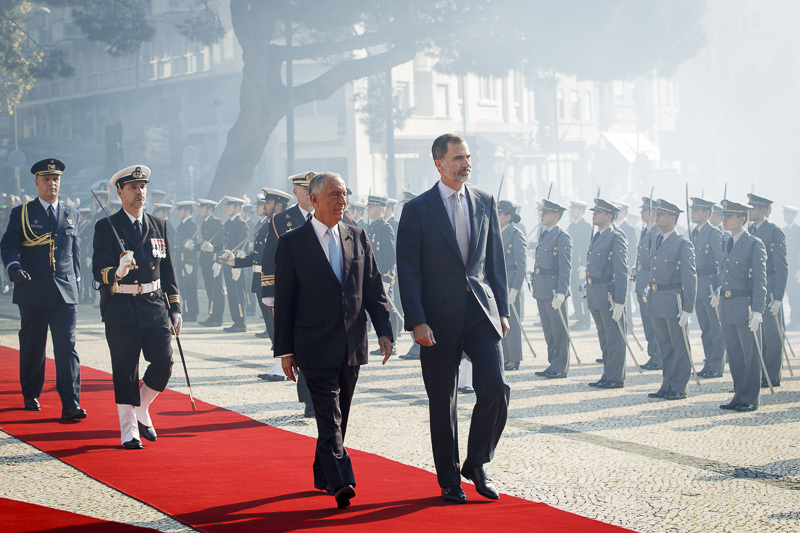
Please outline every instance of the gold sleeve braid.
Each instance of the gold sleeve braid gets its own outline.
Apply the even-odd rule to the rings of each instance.
[[[180,303],[180,299],[178,294],[172,294],[168,295],[169,304],[178,304]]]
[[[112,270],[116,270],[116,268],[112,266],[113,267],[107,267],[101,270],[101,276],[104,284],[112,284],[109,280],[109,274]]]
[[[274,285],[275,281],[274,278],[276,277],[273,275],[266,275],[262,274],[261,279],[261,286],[263,287],[270,286]]]

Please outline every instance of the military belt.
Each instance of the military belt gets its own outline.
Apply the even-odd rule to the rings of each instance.
[[[558,269],[546,269],[538,267],[534,267],[534,274],[539,275],[543,275],[556,276],[560,273]]]
[[[114,284],[112,287],[112,292],[119,294],[130,294],[134,295],[141,294],[149,294],[155,292],[161,288],[160,278],[150,283],[140,284]]]
[[[707,268],[705,269],[697,269],[697,275],[698,277],[703,276],[709,276],[716,275],[718,272],[716,268]]]
[[[720,293],[721,297],[726,298],[747,297],[751,297],[750,291],[742,290],[721,290]]]
[[[613,280],[613,276],[597,277],[593,277],[587,276],[587,283],[590,285],[596,284],[611,283]]]
[[[649,283],[650,287],[652,291],[667,290],[677,290],[682,288],[682,283],[677,282],[675,283],[660,283],[662,284],[654,283]]]

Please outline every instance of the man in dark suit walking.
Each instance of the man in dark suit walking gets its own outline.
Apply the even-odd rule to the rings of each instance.
[[[466,496],[460,486],[456,409],[457,375],[462,352],[466,353],[473,365],[473,385],[477,399],[472,418],[466,459],[460,474],[474,482],[480,495],[496,500],[499,495],[482,467],[491,460],[506,421],[510,389],[504,377],[502,352],[500,342],[510,328],[506,273],[500,227],[494,197],[465,185],[471,173],[470,151],[464,138],[453,134],[445,134],[433,141],[432,156],[442,179],[434,187],[406,204],[399,223],[397,245],[399,284],[406,330],[413,331],[415,341],[422,346],[420,355],[423,377],[429,401],[430,427],[435,466],[445,502],[466,503]]]
[[[7,229],[0,243],[3,261],[14,285],[13,302],[19,306],[21,325],[19,333],[20,345],[20,382],[26,410],[37,411],[41,409],[38,399],[43,389],[45,372],[45,355],[48,327],[52,337],[56,370],[56,388],[62,403],[62,420],[78,420],[86,417],[86,411],[80,408],[80,362],[75,347],[75,335],[80,273],[80,255],[77,237],[78,211],[64,202],[59,202],[60,178],[66,166],[57,159],[45,159],[34,164],[31,169],[39,194],[37,198],[14,208],[11,213]]]
[[[323,173],[315,176],[309,184],[309,195],[314,208],[314,216],[294,231],[285,233],[279,240],[275,258],[275,284],[274,299],[275,321],[275,356],[282,358],[283,371],[294,381],[299,367],[304,374],[314,407],[318,430],[318,438],[313,468],[314,486],[335,496],[339,508],[347,507],[355,494],[355,481],[349,455],[343,445],[352,398],[361,365],[368,363],[367,312],[375,326],[385,364],[392,352],[392,337],[388,302],[378,266],[365,231],[342,222],[346,204],[346,186],[339,174]]]

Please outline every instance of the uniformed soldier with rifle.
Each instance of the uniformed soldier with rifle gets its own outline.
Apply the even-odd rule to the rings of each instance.
[[[174,238],[173,249],[179,289],[183,299],[183,321],[197,322],[199,312],[198,293],[198,254],[194,249],[194,244],[187,249],[186,243],[195,237],[198,232],[198,226],[192,217],[192,211],[197,202],[192,200],[176,201],[177,216],[180,222],[176,229]]]
[[[217,327],[222,325],[225,306],[225,298],[221,274],[221,266],[214,267],[216,258],[215,250],[221,246],[223,235],[223,222],[213,214],[218,202],[208,199],[201,198],[197,200],[198,206],[198,215],[202,219],[198,235],[184,244],[184,248],[199,251],[199,257],[198,261],[209,306],[207,319],[198,323],[204,327]]]

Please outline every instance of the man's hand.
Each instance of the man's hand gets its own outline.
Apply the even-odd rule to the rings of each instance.
[[[678,325],[682,328],[686,326],[689,322],[690,317],[692,313],[685,311],[679,311],[679,315],[678,313],[677,317],[679,320]]]
[[[578,275],[579,279],[585,279],[586,275],[586,268],[585,266],[582,266],[578,267]]]
[[[206,241],[201,244],[200,250],[204,252],[213,252],[213,245],[208,241]]]
[[[185,264],[187,265],[184,265],[184,269],[187,275],[190,275],[193,271],[193,266],[189,264]]]
[[[132,251],[126,251],[121,254],[118,267],[115,273],[116,279],[120,280],[126,276],[130,270],[135,264],[134,256]]]
[[[510,329],[510,327],[508,317],[502,316],[500,318],[502,332],[502,336],[504,339]]]
[[[782,300],[774,300],[770,303],[769,308],[770,312],[774,315],[777,316],[782,304]]]
[[[294,382],[297,382],[298,369],[294,355],[287,355],[289,356],[281,357],[282,370],[283,369],[285,375]]]
[[[511,289],[509,290],[508,299],[508,304],[512,306],[515,302],[517,298],[518,294],[518,289]]]
[[[216,262],[212,264],[212,274],[214,278],[218,277],[220,273],[222,268],[222,264],[218,262]]]
[[[178,336],[180,335],[182,326],[182,314],[174,311],[171,315],[171,321],[174,328],[175,335]]]
[[[612,314],[612,319],[617,322],[622,318],[624,309],[624,304],[614,303],[611,308]]]
[[[10,272],[10,275],[15,287],[20,287],[31,281],[31,277],[26,271],[21,268],[18,268]]]
[[[384,366],[389,359],[392,353],[393,348],[392,343],[389,337],[384,335],[379,337],[379,344],[381,351],[381,353],[384,357],[382,363]]]
[[[564,302],[565,300],[565,294],[561,293],[555,293],[551,304],[553,309],[559,309]]]
[[[717,308],[719,304],[720,300],[720,291],[718,290],[716,291],[711,293],[710,298],[710,303],[712,307]]]
[[[748,326],[752,332],[756,332],[763,320],[762,313],[757,312],[753,312]]]
[[[217,257],[217,261],[233,266],[235,263],[235,259],[234,255],[231,251],[227,250],[223,250]]]
[[[428,325],[423,323],[418,325],[414,326],[412,332],[415,342],[421,345],[426,347],[433,346],[436,342],[432,331]]]
[[[195,245],[194,241],[192,239],[188,239],[184,244],[184,248],[187,250],[193,250]]]

